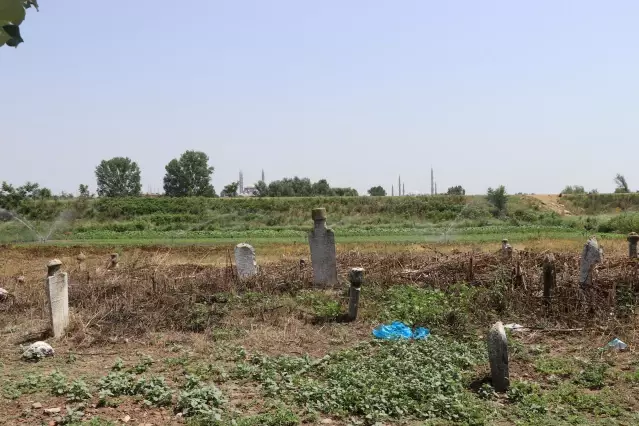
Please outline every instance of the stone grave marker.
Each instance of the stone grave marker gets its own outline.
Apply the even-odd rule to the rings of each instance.
[[[492,383],[496,392],[505,392],[509,386],[509,370],[508,347],[507,338],[503,324],[500,320],[492,326],[488,334],[488,351]]]
[[[582,289],[586,289],[591,286],[593,272],[595,265],[601,262],[603,257],[603,249],[599,247],[596,237],[591,237],[584,246],[580,262],[580,271],[579,284]]]
[[[238,275],[240,279],[249,278],[255,276],[258,272],[258,268],[254,248],[250,244],[244,243],[240,243],[234,248],[235,259]]]
[[[48,263],[47,286],[46,290],[50,309],[50,322],[54,338],[61,337],[69,323],[68,294],[68,274],[59,272],[62,262],[56,258]]]
[[[317,208],[312,210],[312,218],[314,222],[314,228],[309,234],[309,240],[313,273],[313,285],[321,287],[330,287],[338,285],[337,275],[336,256],[335,239],[333,231],[326,227],[326,210],[323,208]]]

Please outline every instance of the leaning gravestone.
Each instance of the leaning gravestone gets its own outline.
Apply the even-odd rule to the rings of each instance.
[[[317,208],[312,210],[312,216],[314,223],[314,228],[309,234],[309,240],[313,273],[313,283],[315,286],[326,287],[336,286],[338,282],[337,275],[335,238],[332,230],[326,227],[326,210],[323,208]]]
[[[50,322],[54,338],[61,337],[69,323],[68,296],[68,277],[67,273],[60,273],[59,270],[62,263],[57,258],[48,263],[47,294],[50,310]]]
[[[500,392],[505,392],[509,386],[509,370],[508,347],[507,338],[503,324],[500,320],[492,326],[488,334],[488,351],[492,382],[495,391]]]
[[[240,279],[249,278],[255,276],[258,271],[254,248],[250,244],[244,243],[240,243],[235,248],[234,252],[238,275]]]
[[[586,289],[591,285],[593,272],[594,268],[597,263],[600,263],[603,257],[603,249],[599,247],[598,243],[595,237],[591,237],[585,245],[582,254],[580,262],[580,271],[579,284],[582,289]]]

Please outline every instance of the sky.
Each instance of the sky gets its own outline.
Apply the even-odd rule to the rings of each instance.
[[[29,9],[21,30],[25,42],[17,48],[0,47],[0,76],[4,100],[0,107],[0,179],[19,185],[32,180],[55,191],[77,192],[78,185],[85,182],[95,192],[95,168],[101,160],[117,156],[131,157],[141,167],[143,191],[161,192],[166,163],[188,149],[206,152],[214,169],[213,182],[217,193],[243,170],[245,186],[259,180],[263,168],[267,181],[294,176],[328,180],[332,186],[351,186],[362,192],[379,184],[389,192],[400,173],[407,192],[430,192],[430,166],[434,167],[439,193],[456,184],[477,195],[503,183],[510,193],[558,193],[564,186],[576,184],[606,192],[614,190],[614,175],[624,173],[632,189],[639,189],[639,49],[639,2],[632,0],[605,2],[592,0],[534,1],[327,0],[320,2],[292,0],[124,1],[40,0],[40,12]]]

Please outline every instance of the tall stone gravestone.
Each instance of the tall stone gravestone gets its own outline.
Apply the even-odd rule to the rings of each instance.
[[[67,273],[58,272],[62,263],[59,259],[54,259],[47,264],[48,270],[47,276],[46,289],[50,310],[50,322],[54,338],[61,337],[69,323],[68,294],[68,277]]]
[[[599,245],[595,237],[591,237],[584,246],[580,262],[580,271],[579,284],[582,289],[587,289],[591,286],[594,268],[596,264],[601,262],[603,257],[603,250]]]
[[[313,285],[321,287],[330,287],[338,285],[337,275],[336,256],[335,239],[333,231],[326,227],[326,210],[323,208],[317,208],[312,210],[312,218],[314,222],[314,228],[309,234],[309,240],[313,273]]]
[[[243,279],[252,277],[256,275],[258,271],[254,248],[250,245],[246,243],[240,243],[235,247],[234,251],[237,270],[239,278]]]
[[[496,392],[505,392],[509,386],[509,362],[507,337],[502,322],[497,322],[490,328],[488,335],[488,351],[492,383]]]

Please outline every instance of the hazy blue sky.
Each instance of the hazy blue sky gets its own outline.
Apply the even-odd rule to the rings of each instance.
[[[429,166],[433,164],[440,191],[460,183],[471,193],[484,193],[487,187],[504,184],[510,192],[557,192],[568,183],[611,192],[615,173],[625,173],[632,189],[639,189],[639,1],[452,1],[327,0],[320,2],[289,0],[168,1],[164,0],[110,1],[40,0],[40,13],[30,10],[21,31],[26,42],[17,49],[0,48],[0,63],[3,99],[0,109],[0,179],[20,184],[29,179],[58,190],[75,191],[81,182],[95,190],[94,168],[104,157],[129,156],[141,166],[144,191],[151,187],[161,192],[165,164],[188,148],[207,152],[215,169],[213,182],[218,192],[243,169],[246,184],[259,180],[262,167],[268,180],[294,175],[328,179],[333,186],[353,186],[361,191],[381,183],[388,191],[400,172],[408,191],[429,191]]]

